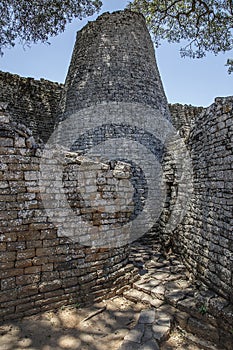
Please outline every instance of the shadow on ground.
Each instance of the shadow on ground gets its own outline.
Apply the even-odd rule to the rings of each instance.
[[[78,309],[70,307],[65,307],[55,312],[51,311],[38,315],[29,317],[19,321],[5,323],[0,326],[0,350],[20,350],[24,349],[33,350],[63,350],[67,349],[72,350],[117,350],[128,331],[135,325],[141,309],[145,308],[145,305],[132,303],[122,298],[116,298],[106,301],[106,303],[97,304],[88,308]]]

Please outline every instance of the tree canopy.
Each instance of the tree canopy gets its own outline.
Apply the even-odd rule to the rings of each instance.
[[[0,0],[0,54],[2,54],[4,49],[15,45],[16,40],[18,40],[24,45],[30,45],[31,43],[42,42],[48,42],[49,36],[54,36],[64,31],[67,23],[71,22],[73,18],[77,18],[82,19],[83,17],[90,16],[101,8],[102,4],[101,0],[19,0]]]
[[[135,0],[128,6],[133,10],[140,11],[146,18],[149,27],[154,37],[155,42],[158,44],[161,39],[166,39],[170,42],[179,42],[184,39],[188,40],[188,44],[182,49],[182,55],[189,56],[195,58],[199,58],[204,56],[206,51],[211,51],[216,54],[222,51],[227,51],[233,49],[233,38],[232,34],[233,26],[233,0],[227,0],[223,1],[215,0],[209,0],[207,1],[199,0]]]
[[[233,0],[144,0],[134,0],[129,5],[129,9],[143,13],[147,21],[148,26],[153,36],[155,43],[158,45],[163,38],[169,42],[180,42],[184,40],[185,44],[180,51],[182,56],[187,56],[193,58],[202,58],[209,51],[215,53],[230,51],[233,47]],[[232,61],[230,58],[227,63],[230,73],[232,70]]]
[[[233,47],[233,0],[131,0],[128,6],[131,10],[143,13],[153,37],[155,44],[158,45],[163,40],[168,40],[168,42],[179,42],[184,41],[184,45],[180,51],[182,56],[188,56],[194,58],[201,58],[209,51],[215,54],[230,51]],[[0,54],[2,54],[5,48],[13,46],[18,39],[24,45],[39,42],[48,42],[49,37],[57,35],[65,29],[67,23],[71,22],[73,18],[83,18],[99,11],[102,5],[101,0],[0,0]],[[227,63],[229,69],[229,73],[233,71],[233,62],[230,58]]]

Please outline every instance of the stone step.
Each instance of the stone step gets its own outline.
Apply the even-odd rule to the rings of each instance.
[[[134,302],[141,302],[144,304],[146,304],[156,308],[160,307],[163,303],[163,301],[157,298],[154,298],[143,291],[142,291],[135,289],[131,288],[133,289],[128,290],[123,293],[123,296],[127,299]]]
[[[140,279],[133,284],[133,288],[143,292],[149,295],[153,294],[152,293],[152,290],[156,287],[160,285],[162,283],[158,280],[154,279],[150,279],[144,280],[146,279]]]
[[[122,344],[118,350],[159,350],[159,344],[167,340],[173,328],[173,316],[168,312],[165,311],[169,310],[161,306],[161,308],[156,309],[152,308],[141,311],[137,324],[131,329],[125,337]]]
[[[137,281],[132,284],[132,289],[128,290],[124,296],[128,299],[137,302],[142,302],[158,310],[162,307],[170,305],[173,311],[173,315],[177,324],[188,332],[196,334],[199,338],[216,343],[219,349],[233,350],[233,338],[232,323],[233,317],[233,305],[227,300],[217,295],[201,283],[194,283],[192,277],[176,256],[170,254],[164,257],[158,250],[151,252],[151,258],[148,262],[139,256],[148,253],[149,245],[145,246],[140,245],[140,253],[137,257],[138,261],[141,261],[142,266],[139,274],[141,275]],[[156,333],[156,327],[154,327],[154,333]],[[156,319],[160,320],[158,314]],[[155,341],[159,342],[159,338]]]

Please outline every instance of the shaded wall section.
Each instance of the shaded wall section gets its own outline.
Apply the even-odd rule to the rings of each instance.
[[[0,103],[11,114],[14,120],[23,124],[30,128],[36,138],[40,137],[43,141],[47,141],[54,127],[56,116],[58,112],[58,108],[62,89],[62,84],[51,82],[43,79],[39,80],[36,80],[32,78],[25,78],[5,72],[0,72]]]
[[[47,216],[42,203],[39,185],[39,166],[41,154],[41,148],[37,146],[28,129],[21,124],[10,122],[8,116],[0,116],[0,188],[1,192],[0,199],[0,314],[1,320],[16,318],[69,304],[89,304],[94,301],[113,296],[132,283],[135,277],[136,270],[128,262],[129,246],[114,249],[100,248],[89,248],[73,242],[68,239],[57,235],[57,229]],[[67,156],[67,161],[64,167],[64,186],[67,190],[68,198],[72,198],[73,191],[76,192],[72,182],[78,166],[82,160],[77,159],[77,154]]]
[[[134,279],[135,268],[128,263],[130,249],[128,240],[119,246],[114,244],[108,249],[105,245],[81,246],[81,242],[60,234],[53,220],[48,218],[41,197],[43,192],[38,182],[39,177],[42,145],[38,147],[29,129],[23,125],[22,121],[33,130],[35,138],[39,135],[45,142],[53,131],[61,87],[45,81],[40,82],[2,73],[2,102],[8,102],[8,107],[2,103],[3,115],[1,126],[1,184],[3,192],[1,199],[1,289],[1,307],[0,312],[3,319],[26,315],[67,304],[76,303],[87,304],[99,299],[112,296],[130,286]],[[103,102],[135,102],[154,107],[164,118],[169,118],[169,110],[156,64],[153,47],[144,19],[141,15],[127,11],[102,15],[97,21],[89,24],[79,33],[63,93],[64,111],[63,119],[84,107]],[[121,191],[124,195],[126,186],[130,182],[123,169],[116,160],[103,169],[97,163],[97,171],[102,176],[96,177],[96,172],[90,167],[80,186],[77,179],[82,163],[78,157],[80,146],[90,145],[96,136],[95,129],[93,134],[84,133],[74,149],[66,149],[67,154],[74,153],[74,159],[67,164],[65,154],[59,149],[63,167],[62,178],[72,210],[85,221],[89,223],[89,228],[97,235],[103,226],[107,235],[114,225],[113,233],[117,235],[120,228],[138,213],[127,207],[123,213],[115,213],[110,206],[112,201],[116,199],[115,188],[121,187]],[[138,131],[128,127],[132,110],[125,112],[125,125],[110,125],[113,136],[131,134]],[[52,205],[58,188],[57,169],[53,178],[45,189],[46,194],[53,194],[52,200],[46,199],[47,206]],[[102,211],[92,209],[96,186],[103,206]],[[100,126],[98,139],[102,142],[111,133]],[[70,221],[59,199],[56,204],[61,205],[61,220],[66,223]],[[85,189],[86,206],[80,198],[80,187]],[[85,127],[89,117],[82,114],[82,120]],[[142,181],[134,185],[140,193]],[[6,112],[10,113],[13,122],[7,120]],[[141,172],[136,169],[134,174],[141,178]],[[69,137],[66,130],[62,129],[65,139]],[[148,132],[145,140],[150,140],[151,136]],[[121,169],[120,180],[116,173]],[[88,232],[84,229],[83,236],[88,236]],[[91,209],[87,204],[90,196]],[[105,110],[107,123],[109,113]],[[137,210],[143,209],[143,202],[140,206]],[[100,172],[105,169],[107,174]],[[87,165],[92,165],[88,159]],[[116,185],[121,181],[121,186]]]
[[[187,141],[193,168],[193,192],[187,212],[183,221],[171,235],[165,237],[167,239],[181,256],[183,260],[196,277],[200,279],[218,293],[233,302],[233,236],[232,232],[233,222],[233,196],[232,198],[233,181],[233,97],[227,97],[225,98],[216,98],[215,103],[201,113],[196,119],[191,129],[190,135]],[[169,158],[167,161],[169,165]]]
[[[6,72],[0,71],[0,107],[10,113],[12,120],[19,122],[30,128],[35,138],[41,138],[45,143],[54,130],[56,121],[60,112],[60,105],[64,107],[64,97],[61,104],[61,95],[65,85],[43,79],[39,80],[28,78]],[[174,104],[168,104],[173,125],[178,129],[186,130],[183,133],[187,132],[187,126],[189,127],[204,107],[195,107],[190,105]]]

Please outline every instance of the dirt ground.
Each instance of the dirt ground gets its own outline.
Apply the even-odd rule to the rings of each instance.
[[[145,305],[131,302],[121,297],[117,297],[107,301],[86,308],[64,307],[56,311],[50,311],[23,319],[19,321],[10,322],[0,325],[0,350],[92,350],[117,350],[120,346],[124,337],[131,328],[136,324],[140,311],[146,307]],[[202,350],[202,348],[195,345],[186,339],[180,331],[175,330],[168,341],[161,347],[161,350]]]

